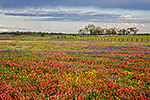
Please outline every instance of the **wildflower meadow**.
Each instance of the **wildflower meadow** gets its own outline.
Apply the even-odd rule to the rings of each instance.
[[[112,100],[146,100],[150,99],[150,43],[138,42],[108,42],[96,41],[98,42],[88,41],[49,41],[42,40],[36,41],[26,41],[6,40],[8,41],[1,40],[0,43],[0,99],[3,100],[67,100],[105,100],[103,99]]]

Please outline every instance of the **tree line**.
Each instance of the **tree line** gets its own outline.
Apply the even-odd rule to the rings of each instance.
[[[13,32],[4,32],[0,33],[1,34],[5,34],[18,35],[42,35],[40,36],[49,35],[63,35],[65,33],[56,33],[50,32],[52,33],[44,32],[38,32],[24,31],[25,32],[19,31],[15,31]]]
[[[124,35],[128,35],[133,34],[131,35],[136,34],[137,34],[138,30],[139,31],[137,27],[130,27],[125,29],[125,28],[120,29],[115,27],[111,28],[103,28],[99,26],[96,26],[92,24],[88,24],[88,25],[83,28],[84,29],[79,29],[78,34],[87,35],[85,34],[96,35],[100,35],[107,34],[108,35],[113,34]]]

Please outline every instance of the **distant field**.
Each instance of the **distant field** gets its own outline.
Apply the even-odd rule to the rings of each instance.
[[[69,100],[105,100],[114,100],[118,99],[122,100],[133,99],[146,100],[150,99],[150,43],[146,41],[116,42],[111,41],[95,40],[86,40],[82,41],[68,38],[63,35],[33,36],[22,36],[0,35],[0,99],[29,99],[36,100],[34,99],[42,100],[40,99]],[[133,38],[144,38],[149,39],[149,36],[130,36]],[[78,37],[81,38],[104,38],[99,36],[95,37],[92,36],[88,37]],[[116,38],[129,38],[124,36],[119,36]],[[107,36],[106,38],[112,38],[111,36]],[[74,35],[69,37],[75,37]]]
[[[0,40],[28,40],[32,41],[37,40],[49,40],[53,38],[54,38],[58,37],[54,35],[53,36],[49,35],[45,36],[42,36],[38,35],[40,36],[28,35],[17,35],[19,36],[15,35],[0,35]]]
[[[150,36],[148,35],[149,36],[143,35],[137,35],[131,36],[133,35],[126,36],[122,35],[124,36],[116,35],[98,35],[94,36],[84,35],[74,35],[76,36],[72,35],[47,35],[43,36],[37,35],[18,35],[20,36],[14,35],[0,35],[0,40],[24,40],[22,41],[27,40],[33,41],[36,40],[76,40],[91,41],[113,41],[128,42],[150,42]]]
[[[128,42],[150,42],[150,36],[135,35],[134,36],[130,35],[129,36],[121,35],[123,36],[117,35],[104,35],[90,36],[84,36],[80,35],[82,36],[61,36],[66,39],[77,40],[92,41],[113,41]]]

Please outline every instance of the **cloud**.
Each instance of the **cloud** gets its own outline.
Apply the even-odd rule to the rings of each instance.
[[[148,30],[149,32],[150,20],[150,0],[0,0],[0,20],[1,24],[6,24],[10,26],[4,26],[0,25],[0,29],[17,30],[31,30],[29,29],[41,31],[42,30],[57,30],[61,31],[61,30],[65,31],[67,30],[72,31],[77,31],[77,29],[83,27],[89,23],[98,24],[100,25],[105,23],[110,27],[114,25],[118,25],[127,26],[138,24],[137,26],[141,27],[142,31],[144,30]],[[15,25],[12,28],[11,25]]]
[[[20,13],[22,12],[17,13],[15,12],[11,12],[5,13],[5,15],[16,16],[26,16],[37,17],[37,16],[41,17],[40,19],[39,21],[82,21],[97,22],[110,22],[115,19],[117,19],[122,15],[116,14],[106,13],[90,12],[83,12],[79,11],[81,12],[69,11],[48,11],[50,12],[41,13],[43,12],[39,13],[24,12]],[[49,18],[44,18],[45,17],[47,17]],[[43,20],[42,18],[41,20],[42,16],[43,18]],[[36,20],[37,22],[37,19]]]
[[[127,14],[124,14],[120,15],[122,14],[106,13],[97,12],[91,11],[93,12],[76,11],[65,11],[59,10],[55,11],[51,11],[39,10],[41,11],[36,10],[36,11],[27,10],[25,11],[8,12],[4,13],[5,15],[14,16],[25,16],[36,17],[40,17],[39,19],[35,19],[29,18],[33,21],[66,21],[64,22],[73,21],[92,22],[109,23],[150,23],[150,18],[145,18],[137,16],[135,16]]]
[[[0,29],[0,32],[4,32],[8,31],[8,29]]]
[[[122,29],[123,28],[136,27],[141,31],[142,30],[143,32],[143,28],[146,28],[147,26],[143,24],[137,23],[117,23],[115,24],[102,24],[101,27],[104,28],[110,28],[114,27]]]
[[[150,23],[150,11],[132,10],[114,9],[104,9],[88,7],[82,8],[78,7],[48,7],[46,8],[34,8],[16,9],[17,8],[13,9],[9,10],[10,9],[4,10],[3,9],[3,14],[7,15],[8,16],[20,16],[37,17],[41,17],[38,19],[34,19],[32,20],[32,18],[28,20],[36,21],[72,21],[84,21],[89,22],[112,23]],[[111,3],[114,0],[110,0]],[[116,2],[119,2],[119,0],[116,0]]]
[[[127,28],[128,27],[145,27],[145,25],[144,24],[134,23],[120,23],[116,25],[118,26]]]
[[[6,25],[0,24],[0,31],[5,31],[18,30],[23,31],[30,30],[26,28],[22,28],[16,27],[12,25]]]
[[[121,20],[123,21],[121,22],[130,23],[150,23],[150,18],[145,17],[141,17],[129,15],[122,15],[118,18]]]
[[[150,5],[149,7],[150,1],[150,0],[0,0],[0,7],[3,8],[17,8],[34,7],[38,7],[36,8],[43,7],[50,7],[54,8],[59,6],[70,7],[88,7],[86,6],[90,7],[105,8],[117,8],[126,9],[145,10],[150,10]]]
[[[15,26],[11,25],[6,25],[0,24],[0,28],[9,27],[11,28]]]

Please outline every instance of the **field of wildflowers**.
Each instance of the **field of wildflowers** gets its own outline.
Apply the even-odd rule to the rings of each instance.
[[[114,100],[118,99],[119,100],[136,99],[143,100],[150,99],[150,43],[122,42],[102,42],[80,41],[14,41],[10,40],[6,41],[1,40],[0,43],[0,99],[4,100],[9,99],[35,100],[35,99],[39,100],[43,99],[52,100],[50,99],[59,100],[101,100],[105,99]]]

